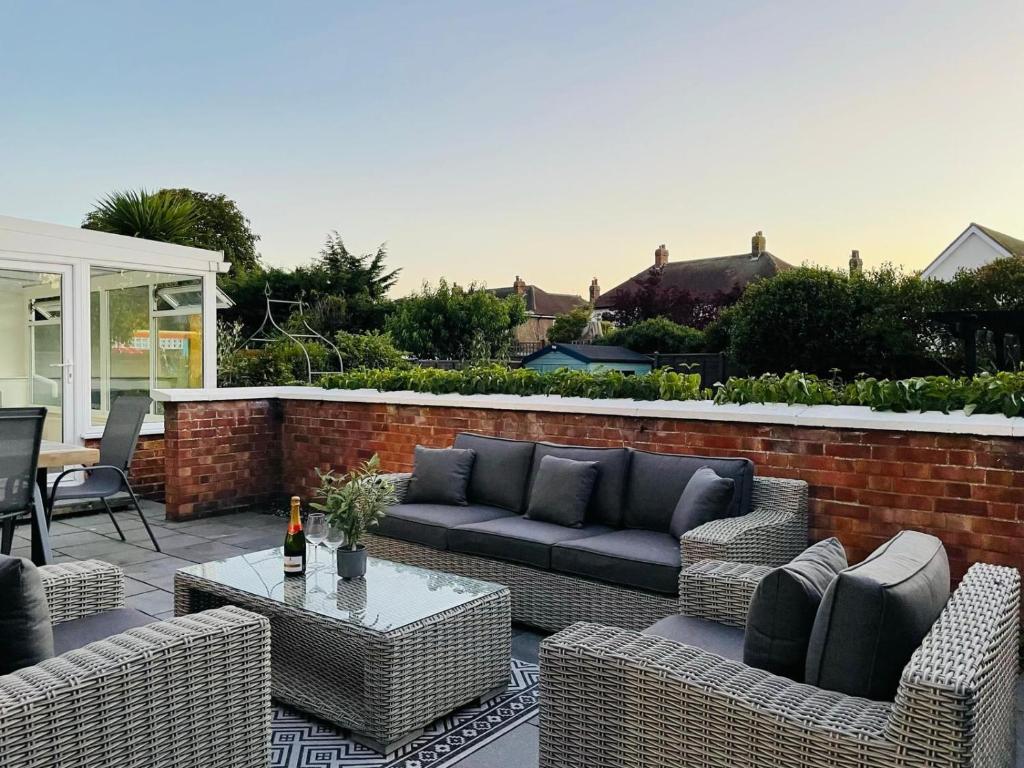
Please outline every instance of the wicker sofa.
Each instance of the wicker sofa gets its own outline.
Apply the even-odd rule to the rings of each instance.
[[[270,633],[267,619],[234,607],[228,607],[135,628],[0,678],[0,768],[52,768],[56,766],[117,766],[121,768],[205,768],[209,766],[267,766],[269,759],[270,715]],[[40,567],[53,625],[115,612],[125,607],[124,573],[118,567],[96,560]]]
[[[669,542],[671,583],[658,589],[642,588],[609,578],[596,578],[520,561],[510,552],[491,557],[459,550],[459,537],[465,529],[456,517],[447,529],[445,519],[433,518],[429,537],[410,534],[397,523],[414,512],[413,505],[398,504],[377,531],[366,538],[370,554],[395,561],[498,582],[512,588],[513,620],[549,631],[561,630],[577,621],[592,621],[638,630],[679,611],[678,570],[708,558],[772,565],[786,563],[807,545],[807,484],[803,481],[753,476],[748,508],[739,515],[709,522],[685,533],[679,540],[669,539],[669,533],[641,532],[652,539],[660,535]],[[409,472],[392,474],[402,501],[410,478]],[[538,442],[549,452],[563,450],[571,456],[577,448]],[[501,510],[499,516],[519,526],[515,511]],[[481,436],[459,435],[456,446],[468,436],[479,442]]]
[[[978,564],[972,566],[902,673],[894,702],[870,701],[795,682],[671,639],[597,623],[579,623],[541,642],[542,679],[540,757],[541,768],[593,768],[627,766],[786,768],[1004,768],[1014,763],[1014,701],[1018,664],[1020,578],[1016,569]],[[717,561],[694,562],[681,573],[681,607],[692,616],[742,626],[754,588],[769,569],[756,565]]]

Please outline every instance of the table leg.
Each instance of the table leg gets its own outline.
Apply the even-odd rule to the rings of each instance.
[[[44,502],[47,491],[47,478],[48,470],[40,467],[37,471],[36,484],[31,521],[31,544],[32,560],[37,566],[51,564],[53,559],[49,541],[49,530]]]

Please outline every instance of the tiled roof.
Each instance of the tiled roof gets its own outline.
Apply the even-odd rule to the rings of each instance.
[[[547,346],[523,359],[524,363],[537,358],[552,351],[559,351],[584,362],[609,363],[651,363],[651,358],[621,346],[614,346],[594,344],[580,344],[558,343]]]
[[[975,223],[974,225],[992,239],[1014,256],[1024,258],[1024,241]]]
[[[553,317],[560,314],[564,314],[579,306],[585,305],[587,302],[579,295],[549,293],[534,285],[527,285],[524,296],[527,312],[538,316]],[[515,293],[515,287],[503,287],[489,290],[500,298],[504,298]]]

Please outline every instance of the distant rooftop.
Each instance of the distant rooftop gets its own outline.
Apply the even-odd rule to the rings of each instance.
[[[489,289],[491,293],[501,299],[519,292],[523,297],[526,304],[526,309],[529,314],[544,317],[553,317],[566,313],[579,306],[587,303],[580,295],[551,293],[541,289],[535,285],[526,284],[517,277],[517,281],[513,286]]]
[[[566,354],[583,362],[592,363],[650,363],[652,358],[620,346],[613,346],[594,344],[581,344],[559,343],[550,345],[534,353],[523,359],[525,363],[549,353],[557,351]]]

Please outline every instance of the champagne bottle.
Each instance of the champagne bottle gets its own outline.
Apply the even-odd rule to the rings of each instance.
[[[290,519],[283,547],[284,565],[284,575],[304,575],[306,567],[306,544],[300,514],[300,500],[298,496],[292,496],[291,501]]]

